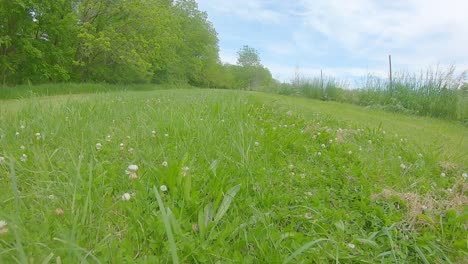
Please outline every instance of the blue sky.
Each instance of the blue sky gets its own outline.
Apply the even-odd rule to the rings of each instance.
[[[197,0],[199,9],[208,13],[208,18],[214,25],[218,33],[221,61],[236,64],[236,52],[244,45],[248,45],[258,50],[263,64],[269,68],[275,78],[284,81],[290,81],[297,72],[303,77],[319,76],[321,68],[325,74],[352,81],[369,73],[380,76],[386,76],[388,69],[388,54],[392,55],[393,69],[398,70],[417,71],[431,67],[446,67],[454,63],[459,72],[468,68],[468,4],[468,0],[345,0],[299,0],[295,1],[281,0]]]

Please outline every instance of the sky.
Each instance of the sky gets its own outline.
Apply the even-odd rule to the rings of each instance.
[[[323,74],[352,82],[363,78],[368,74],[384,77],[388,76],[388,55],[392,54],[392,67],[394,71],[418,72],[433,67],[446,68],[450,65],[455,65],[458,72],[468,69],[468,0],[299,0],[197,0],[200,10],[206,11],[218,34],[221,62],[236,64],[237,52],[243,45],[249,45],[258,51],[262,62],[272,73],[273,77],[281,81],[291,81],[296,74],[308,78],[319,76],[322,69]]]

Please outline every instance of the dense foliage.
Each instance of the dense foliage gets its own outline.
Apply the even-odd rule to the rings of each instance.
[[[264,74],[250,74],[253,70],[240,67],[242,73],[237,73],[238,68],[231,65],[222,65],[219,60],[217,34],[212,24],[208,21],[206,13],[199,10],[195,0],[150,0],[146,1],[104,0],[0,0],[0,72],[3,85],[13,85],[25,83],[76,82],[143,83],[187,83],[198,86],[223,87],[229,88],[244,86],[249,84],[238,80],[246,75],[253,76]],[[267,75],[271,81],[271,74],[266,70]],[[250,82],[254,82],[257,78],[252,77]]]

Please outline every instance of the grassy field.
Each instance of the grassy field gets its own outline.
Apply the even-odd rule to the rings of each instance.
[[[191,89],[62,96],[0,101],[0,263],[326,263],[332,262],[387,263],[462,263],[468,256],[468,185],[467,128],[457,123],[434,119],[400,115],[343,104],[252,92]]]

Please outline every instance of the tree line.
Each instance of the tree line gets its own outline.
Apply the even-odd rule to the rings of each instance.
[[[30,84],[58,82],[154,83],[186,83],[197,86],[227,88],[244,88],[269,85],[273,80],[271,74],[261,63],[257,51],[245,45],[239,52],[238,65],[223,64],[220,60],[217,33],[205,12],[200,11],[195,0],[4,0],[0,0],[0,72],[3,85]]]

